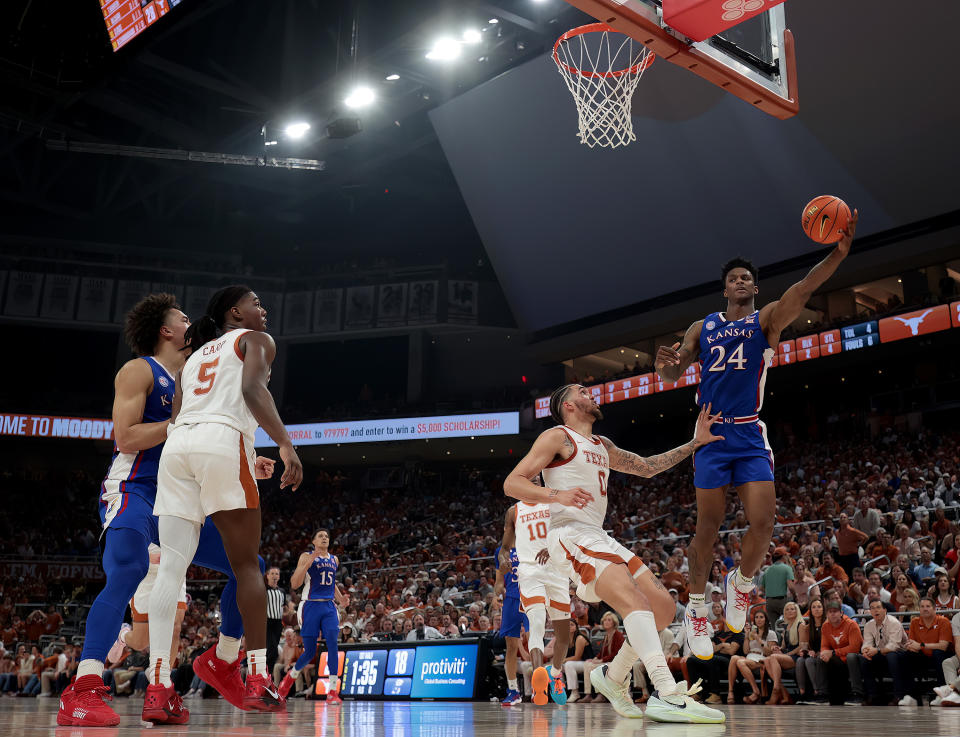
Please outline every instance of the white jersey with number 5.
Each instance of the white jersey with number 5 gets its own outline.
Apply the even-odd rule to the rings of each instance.
[[[543,549],[547,547],[547,536],[550,525],[550,504],[528,504],[524,502],[518,502],[514,505],[515,523],[515,546],[520,563],[536,564],[536,556]]]
[[[181,374],[182,404],[174,425],[178,426],[205,423],[216,423],[226,425],[249,437],[254,437],[258,424],[243,398],[242,381],[244,356],[239,347],[239,339],[251,330],[238,329],[229,331],[220,337],[205,344],[188,358]]]
[[[586,437],[562,424],[561,429],[575,446],[571,457],[563,460],[557,459],[550,463],[542,472],[545,486],[557,490],[566,490],[578,487],[592,494],[593,498],[583,509],[554,503],[550,504],[550,526],[555,528],[570,523],[585,523],[602,529],[607,509],[607,485],[609,477],[609,457],[606,449],[597,436]],[[518,528],[518,541],[520,536]]]

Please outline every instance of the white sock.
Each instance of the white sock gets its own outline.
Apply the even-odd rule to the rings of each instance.
[[[95,675],[102,678],[102,676],[104,669],[104,663],[94,659],[84,659],[79,663],[77,673],[77,678],[89,675]]]
[[[508,689],[511,690],[518,691],[518,683],[517,679],[509,680],[508,678]]]
[[[627,640],[637,653],[643,662],[654,688],[662,695],[668,695],[674,693],[676,689],[676,682],[667,665],[663,652],[653,613],[649,611],[633,611],[623,619],[623,624],[627,634]]]
[[[697,616],[704,616],[706,613],[705,594],[689,594],[688,607],[693,610]]]
[[[147,672],[149,682],[171,687],[169,655],[180,593],[189,565],[195,554],[199,540],[200,526],[189,520],[162,514],[158,521],[161,555],[156,579],[149,603],[150,627],[150,668]]]
[[[550,669],[550,674],[552,678],[556,678],[563,674],[561,670],[555,666],[551,664]]]
[[[609,664],[607,671],[607,678],[615,683],[621,684],[626,680],[634,664],[638,658],[637,652],[628,642],[624,642],[620,649]]]
[[[752,589],[754,584],[752,577],[747,579],[744,575],[739,565],[736,571],[735,583],[739,589]]]
[[[260,675],[267,676],[268,672],[266,660],[266,647],[260,649],[252,650],[247,653],[249,672],[254,675]]]
[[[544,646],[544,636],[546,624],[546,610],[541,604],[526,612],[530,624],[528,644],[528,650],[531,652],[536,649],[542,653]]]
[[[291,678],[291,679],[296,680],[296,679],[300,673],[301,672],[294,667],[289,670],[287,675]]]
[[[332,675],[329,679],[329,691],[338,691],[338,676]]]
[[[240,643],[240,639],[227,636],[221,633],[219,639],[216,649],[216,657],[228,663],[232,663],[236,661],[239,655]]]

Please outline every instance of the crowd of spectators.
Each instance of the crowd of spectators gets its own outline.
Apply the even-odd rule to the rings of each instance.
[[[833,700],[911,703],[931,694],[929,685],[948,688],[936,698],[952,700],[957,668],[954,640],[960,636],[960,617],[952,625],[936,612],[956,609],[960,562],[958,436],[888,430],[875,438],[812,443],[787,442],[778,456],[777,528],[768,559],[759,576],[749,626],[740,634],[730,633],[723,624],[722,575],[737,564],[745,518],[734,494],[716,547],[708,594],[715,631],[715,658],[704,663],[684,656],[682,636],[663,644],[678,677],[705,679],[707,700],[741,699],[748,703]],[[341,584],[351,600],[341,612],[341,642],[364,642],[476,635],[498,640],[500,608],[492,556],[501,536],[503,515],[510,501],[501,492],[506,468],[493,464],[484,468],[448,467],[439,471],[421,467],[341,472],[317,471],[295,497],[268,483],[262,489],[264,523],[262,553],[268,565],[280,568],[282,588],[318,527],[331,529],[332,551],[341,560]],[[649,565],[676,597],[679,622],[688,594],[686,547],[695,528],[695,498],[689,466],[684,465],[648,480],[614,474],[609,485],[607,526]],[[2,662],[2,686],[8,693],[55,692],[71,672],[73,642],[29,630],[24,604],[34,601],[89,602],[98,590],[95,583],[23,580],[4,577],[0,624],[7,653]],[[76,509],[97,488],[90,476],[57,476],[59,499],[66,493],[70,506],[49,504],[42,535],[30,510],[11,509],[3,516],[0,552],[22,558],[89,552],[96,547],[95,527],[78,524]],[[616,653],[606,606],[573,599],[573,616],[584,637],[574,637],[565,665],[570,689],[586,700],[589,667]],[[218,575],[192,567],[188,576],[192,599],[183,624],[179,661],[187,665],[215,639],[219,622]],[[275,674],[280,677],[299,654],[296,611],[298,592],[288,592]],[[143,653],[125,652],[113,669],[116,690],[138,694]],[[180,668],[177,681],[183,692],[201,692],[189,668]],[[904,636],[894,641],[890,625],[898,612],[918,612],[914,619],[897,624]],[[50,477],[15,479],[39,495]],[[33,644],[44,648],[40,668],[36,657],[25,666]],[[884,675],[892,681],[892,695],[883,695]],[[312,673],[307,670],[299,689],[308,690]],[[635,673],[635,687],[643,692],[643,672]]]

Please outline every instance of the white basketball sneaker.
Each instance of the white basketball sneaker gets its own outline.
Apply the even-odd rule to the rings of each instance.
[[[714,650],[711,637],[712,628],[706,615],[706,608],[702,608],[703,616],[698,616],[695,607],[687,604],[684,621],[686,639],[693,654],[700,660],[711,660],[714,654]]]
[[[590,682],[596,691],[606,697],[617,714],[623,717],[630,718],[642,719],[644,714],[642,710],[634,704],[629,690],[630,679],[629,675],[622,684],[618,684],[607,678],[607,664],[593,669],[590,674]]]
[[[725,723],[725,714],[721,711],[709,707],[694,700],[692,696],[701,691],[699,679],[692,687],[688,688],[685,681],[679,682],[674,693],[667,695],[660,695],[657,691],[653,691],[647,703],[645,716],[656,722],[715,724]]]
[[[740,633],[744,628],[754,586],[752,581],[746,589],[738,585],[739,566],[725,574],[725,617],[727,628],[734,632]]]

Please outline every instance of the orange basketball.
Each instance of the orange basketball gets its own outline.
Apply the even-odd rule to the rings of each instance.
[[[847,227],[851,215],[851,211],[845,202],[839,198],[831,195],[823,195],[815,198],[805,205],[802,212],[802,227],[808,237],[820,244],[826,244],[838,242],[842,236],[842,230]]]

